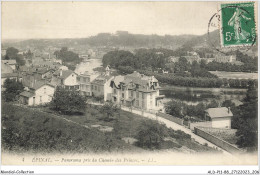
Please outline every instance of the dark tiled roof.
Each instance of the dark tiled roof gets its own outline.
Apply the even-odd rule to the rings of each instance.
[[[28,91],[22,91],[24,92],[20,93],[20,96],[31,97],[32,97],[36,94],[34,92]]]
[[[55,86],[51,84],[44,81],[45,80],[41,80],[36,83],[34,85],[31,89],[32,89],[36,90],[45,85],[47,85],[53,87]]]
[[[1,64],[1,71],[2,75],[4,73],[12,73],[13,71],[13,69],[11,68],[12,67],[7,64]]]
[[[103,84],[107,82],[107,80],[111,79],[113,76],[109,75],[102,75],[98,76],[95,80],[94,79],[92,83],[101,84]]]
[[[1,76],[3,78],[9,78],[14,77],[18,77],[18,74],[16,73],[2,73]]]
[[[77,74],[73,71],[71,70],[58,70],[53,73],[53,74],[57,76],[59,76],[59,78],[64,79],[65,79],[71,75],[73,73]],[[60,76],[60,71],[62,71],[62,75],[60,77],[59,74]]]
[[[2,64],[7,64],[12,65],[17,64],[16,61],[17,60],[1,60],[2,62]]]

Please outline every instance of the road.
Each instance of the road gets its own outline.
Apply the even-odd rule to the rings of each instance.
[[[216,148],[220,150],[222,150],[225,155],[233,155],[219,147],[212,143],[197,135],[193,133],[190,129],[186,128],[185,127],[173,122],[163,118],[155,115],[156,114],[149,113],[142,111],[134,109],[133,108],[131,112],[130,109],[126,107],[121,107],[122,110],[134,113],[135,114],[137,114],[143,117],[150,118],[148,119],[156,120],[164,124],[169,128],[171,128],[175,130],[180,130],[186,133],[187,134],[191,135],[191,139],[192,138],[197,142],[203,145],[206,144],[210,147]]]

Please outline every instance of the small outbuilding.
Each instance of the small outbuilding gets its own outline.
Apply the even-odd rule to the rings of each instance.
[[[212,121],[212,127],[215,128],[231,128],[231,119],[233,115],[230,109],[231,108],[224,107],[220,107],[218,108],[209,108],[206,110],[205,111],[205,120],[208,121]]]

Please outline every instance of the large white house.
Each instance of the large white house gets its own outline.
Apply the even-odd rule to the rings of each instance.
[[[157,111],[163,108],[162,100],[164,97],[164,95],[160,95],[159,92],[160,88],[158,80],[155,77],[151,76],[146,76],[135,71],[134,73],[126,75],[127,76],[118,76],[114,78],[111,83],[111,87],[113,88],[112,101],[112,102],[126,106],[139,108],[145,110],[155,110]]]
[[[20,94],[20,103],[23,104],[31,106],[34,105],[38,105],[47,103],[51,101],[55,90],[55,87],[49,84],[45,84],[44,82],[39,83],[35,84],[36,85],[32,88],[26,90],[21,93]]]

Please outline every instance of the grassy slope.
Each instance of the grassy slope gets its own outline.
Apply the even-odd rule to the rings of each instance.
[[[56,117],[50,117],[52,116],[56,116],[46,113],[49,112],[53,114],[55,113],[46,108],[33,109],[16,106],[9,104],[2,103],[2,119],[3,123],[2,132],[2,143],[4,148],[10,150],[21,150],[32,151],[30,150],[49,152],[55,151],[66,152],[86,152],[119,151],[131,151],[138,152],[144,150],[133,145],[127,144],[120,139],[124,137],[135,137],[139,130],[141,122],[145,120],[150,120],[128,112],[122,111],[114,117],[117,119],[109,121],[103,121],[104,115],[100,113],[97,106],[87,107],[85,115],[80,116],[76,115],[72,116],[58,115],[58,117],[66,118],[82,125],[88,126],[90,128],[86,128],[66,121]],[[170,136],[176,141],[173,143],[165,142],[162,146],[163,149],[169,148],[173,148],[177,151],[180,147],[184,146],[197,152],[206,151],[214,151],[214,149],[204,146],[192,141],[188,135],[180,131],[169,130]],[[107,133],[103,133],[95,128],[91,128],[91,125],[97,125],[110,126],[116,129],[118,132]],[[41,112],[38,110],[44,110],[45,112]]]

